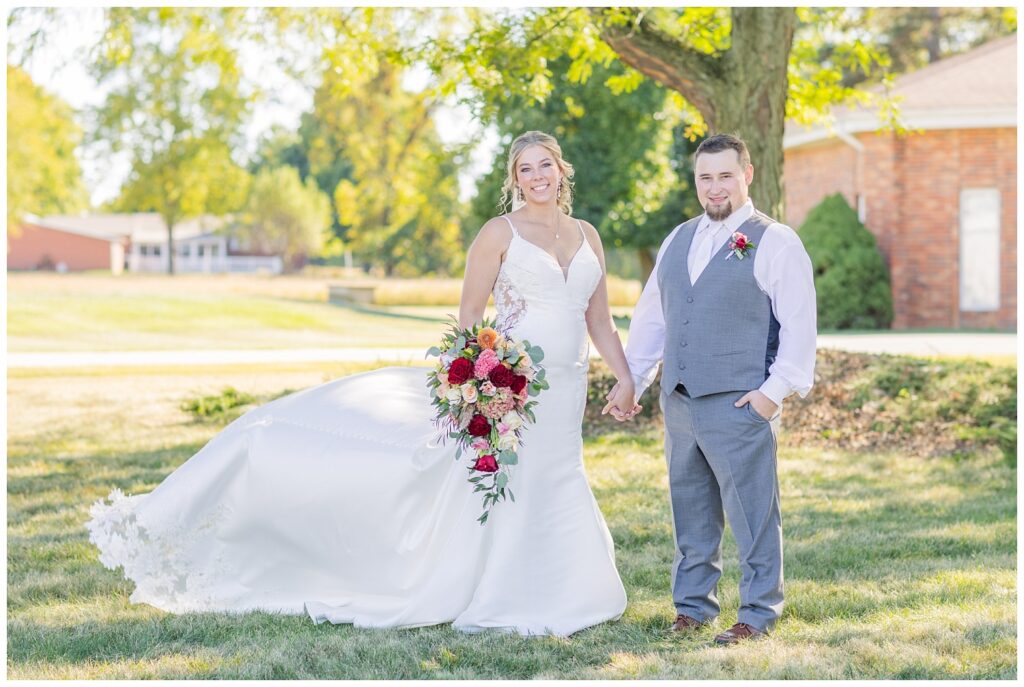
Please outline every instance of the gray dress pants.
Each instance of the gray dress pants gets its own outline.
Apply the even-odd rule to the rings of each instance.
[[[720,611],[716,587],[722,571],[721,545],[724,528],[723,508],[737,542],[741,567],[739,620],[765,632],[776,623],[783,609],[782,534],[776,454],[776,430],[781,409],[771,421],[759,416],[750,404],[736,409],[733,404],[746,392],[728,392],[693,398],[677,390],[662,390],[661,401],[666,429],[666,451],[676,552],[673,566],[672,593],[677,612],[702,621],[716,618]]]

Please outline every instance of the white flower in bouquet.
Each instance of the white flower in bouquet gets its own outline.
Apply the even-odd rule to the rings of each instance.
[[[468,404],[475,403],[478,397],[478,393],[476,385],[471,382],[467,382],[461,386],[461,392],[463,401]]]
[[[502,436],[499,436],[497,447],[500,450],[516,450],[518,447],[518,440],[514,432],[510,432]]]
[[[445,383],[441,383],[437,388],[435,392],[438,398],[446,398],[447,394],[450,389],[449,385]]]
[[[510,411],[501,418],[500,422],[508,427],[513,431],[518,429],[523,426],[523,421],[518,412]]]
[[[445,395],[448,402],[453,405],[457,405],[461,404],[462,398],[462,390],[458,387],[448,389]]]

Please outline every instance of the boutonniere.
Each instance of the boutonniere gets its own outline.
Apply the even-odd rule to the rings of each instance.
[[[734,256],[741,260],[747,257],[748,252],[757,247],[755,243],[750,242],[746,235],[736,231],[732,236],[729,246],[730,251],[726,258],[729,259]]]

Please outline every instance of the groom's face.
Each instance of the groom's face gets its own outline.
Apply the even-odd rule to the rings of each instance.
[[[695,177],[698,199],[710,219],[717,221],[724,220],[748,200],[748,187],[753,177],[753,167],[748,164],[745,169],[740,163],[739,154],[734,150],[729,149],[712,153],[700,153],[695,162]]]

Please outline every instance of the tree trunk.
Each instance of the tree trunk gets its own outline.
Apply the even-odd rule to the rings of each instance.
[[[732,46],[725,54],[726,69],[721,87],[716,95],[716,119],[708,125],[713,133],[734,133],[746,142],[754,169],[754,177],[749,192],[756,208],[780,221],[784,221],[783,141],[788,84],[787,68],[796,22],[795,10],[789,8],[733,8]]]
[[[675,37],[663,32],[638,13],[638,20],[627,27],[606,27],[601,34],[624,63],[682,95],[701,113],[711,133],[734,133],[743,138],[748,147],[755,172],[750,194],[756,208],[783,222],[783,140],[788,83],[787,69],[796,23],[795,8],[736,7],[731,9],[731,47],[713,56],[697,52]]]
[[[173,230],[174,226],[172,221],[167,221],[168,239],[168,275],[174,275],[174,253]]]
[[[647,247],[641,247],[637,249],[641,271],[641,288],[645,285],[653,272],[655,264],[655,256],[652,252],[652,249]]]
[[[933,7],[929,9],[929,20],[930,28],[927,41],[928,59],[929,64],[933,63],[941,59],[941,48],[940,39],[942,32],[942,9],[938,7]]]

